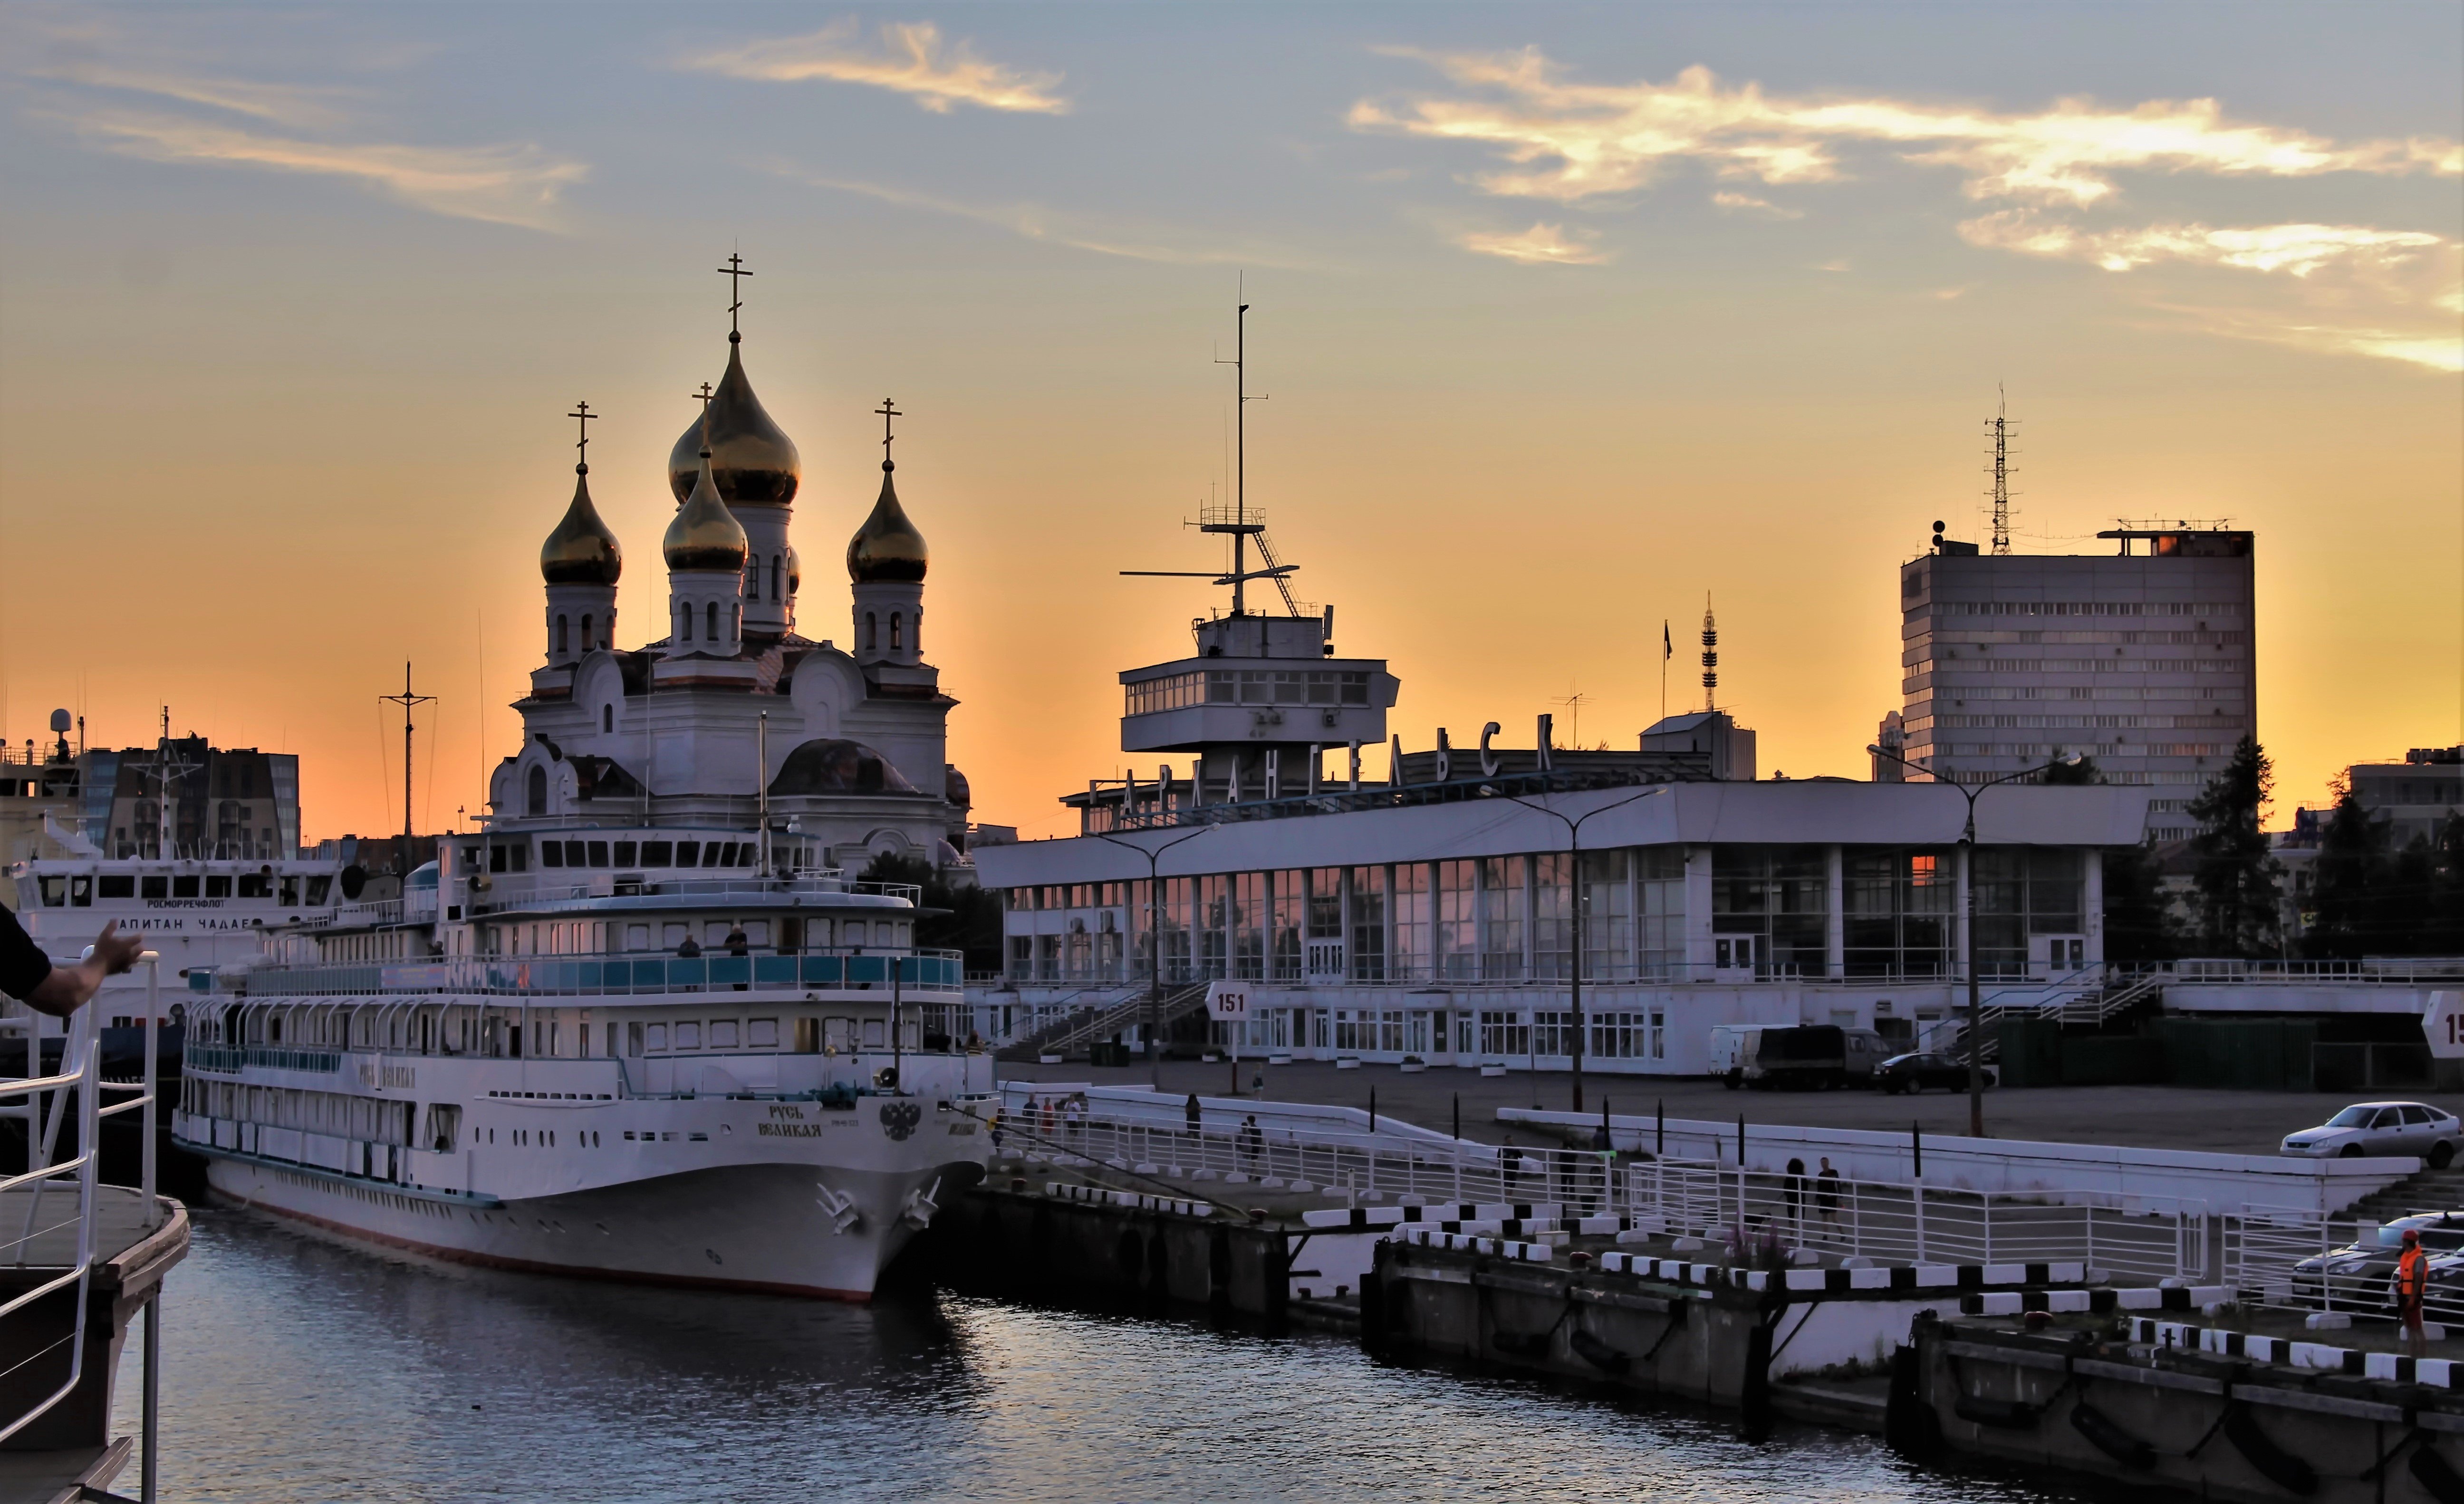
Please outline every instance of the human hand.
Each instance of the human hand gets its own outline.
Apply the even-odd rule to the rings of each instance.
[[[141,934],[122,936],[118,933],[118,922],[110,921],[94,943],[91,953],[92,959],[101,967],[105,974],[120,974],[130,970],[143,951],[144,945]]]

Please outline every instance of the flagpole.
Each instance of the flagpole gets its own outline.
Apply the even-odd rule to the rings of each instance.
[[[1663,619],[1663,651],[1661,675],[1661,720],[1666,720],[1666,676],[1668,664],[1673,652],[1668,621]]]

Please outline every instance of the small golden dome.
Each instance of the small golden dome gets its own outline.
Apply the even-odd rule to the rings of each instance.
[[[587,465],[577,465],[577,486],[567,512],[540,548],[540,568],[546,583],[615,586],[621,574],[622,558],[620,542],[596,511],[586,487]]]
[[[724,505],[715,486],[710,453],[705,449],[699,457],[695,484],[665,534],[662,546],[667,564],[671,571],[721,571],[741,573],[750,548],[745,531]]]
[[[801,585],[801,560],[799,555],[792,545],[787,548],[785,558],[785,570],[787,578],[787,594],[792,598],[799,592]]]
[[[671,448],[670,467],[671,490],[680,503],[688,498],[706,452],[718,497],[729,506],[786,506],[792,503],[800,485],[801,460],[796,447],[769,416],[750,385],[740,360],[740,337],[731,332],[728,366],[706,407],[706,422],[697,418]]]
[[[921,582],[926,577],[930,556],[924,539],[904,512],[895,493],[891,476],[895,464],[883,462],[884,482],[874,509],[851,539],[847,550],[847,570],[853,582]]]

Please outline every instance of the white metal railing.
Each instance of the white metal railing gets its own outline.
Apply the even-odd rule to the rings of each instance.
[[[1626,1166],[1624,1204],[1638,1213],[1658,1213],[1668,1232],[1737,1248],[1767,1237],[1823,1254],[1868,1257],[1881,1264],[2013,1264],[2078,1261],[2114,1275],[2151,1279],[2204,1276],[2210,1262],[2208,1210],[2204,1201],[2085,1191],[1979,1191],[1907,1182],[1854,1180],[1741,1169],[1715,1162],[1661,1159]]]
[[[1276,1123],[1224,1127],[1220,1108],[1199,1128],[1032,1097],[1003,1111],[1004,1153],[1186,1178],[1198,1172],[1345,1191],[1354,1200],[1414,1195],[1443,1204],[1558,1204],[1568,1216],[1619,1214],[1648,1229],[1732,1250],[1769,1236],[1790,1247],[1891,1264],[2083,1263],[2112,1275],[2139,1279],[2205,1278],[2211,1267],[2211,1221],[2205,1201],[2087,1191],[2002,1192],[1957,1189],[1912,1182],[1831,1180],[1737,1168],[1711,1161],[1612,1158],[1596,1150],[1490,1145],[1463,1141],[1301,1129]]]
[[[159,1029],[159,953],[148,950],[138,958],[146,968],[147,1003],[143,1029],[142,1079],[131,1083],[102,1078],[99,1008],[90,1004],[73,1016],[63,1037],[60,1067],[53,1076],[38,1076],[41,1041],[31,1018],[23,1019],[28,1077],[0,1082],[0,1114],[25,1119],[29,1160],[24,1172],[0,1178],[0,1195],[32,1187],[15,1236],[0,1242],[0,1257],[13,1250],[13,1264],[25,1268],[36,1238],[75,1226],[74,1254],[61,1272],[0,1304],[0,1321],[73,1285],[76,1292],[68,1376],[56,1390],[0,1426],[0,1444],[8,1441],[76,1391],[84,1377],[89,1288],[96,1258],[100,1123],[106,1118],[133,1111],[140,1115],[142,1216],[146,1228],[159,1216],[156,1154]],[[147,1504],[157,1499],[160,1355],[160,1282],[144,1300],[141,1428],[141,1499]],[[59,1180],[75,1186],[75,1215],[37,1227],[46,1191]],[[74,1112],[76,1154],[58,1157],[60,1128]],[[127,1094],[126,1099],[105,1107],[99,1099],[105,1091]],[[54,1341],[21,1362],[20,1366],[60,1345]]]
[[[2356,961],[2278,961],[2200,958],[2184,959],[2166,964],[2167,979],[2179,983],[2303,986],[2330,983],[2401,986],[2464,980],[2464,957],[2424,957],[2420,958],[2366,958]]]

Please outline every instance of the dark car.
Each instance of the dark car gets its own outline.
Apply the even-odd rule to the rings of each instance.
[[[2402,1249],[2402,1233],[2413,1230],[2431,1259],[2426,1305],[2432,1314],[2451,1320],[2464,1304],[2464,1212],[2417,1212],[2398,1218],[2372,1231],[2355,1243],[2298,1262],[2292,1276],[2293,1295],[2298,1303],[2324,1308],[2387,1313],[2394,1308],[2392,1278]]]
[[[1876,1067],[1873,1076],[1875,1085],[1887,1094],[1920,1091],[1931,1085],[1957,1091],[1965,1091],[1969,1085],[1969,1064],[1964,1058],[1941,1053],[1910,1053],[1893,1057]],[[1990,1088],[1996,1082],[1994,1073],[1989,1068],[1983,1072],[1983,1083]]]

